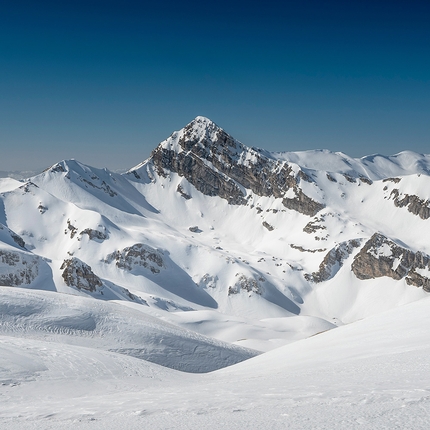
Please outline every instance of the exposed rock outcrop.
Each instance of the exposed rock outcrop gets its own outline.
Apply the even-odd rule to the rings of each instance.
[[[301,252],[307,252],[311,253],[322,252],[326,251],[326,248],[314,249],[307,249],[299,245],[291,244],[290,243],[290,247],[294,249],[298,250]]]
[[[177,188],[177,192],[185,199],[187,200],[191,199],[191,196],[185,192],[180,184],[178,184]]]
[[[84,235],[84,234],[88,235],[89,239],[92,240],[96,240],[103,241],[107,239],[109,237],[103,232],[98,230],[90,229],[92,228],[88,228],[80,232],[80,235]]]
[[[79,259],[75,257],[64,260],[59,270],[63,270],[62,276],[66,285],[72,287],[85,290],[91,292],[95,291],[103,285],[101,279],[93,273],[91,267]]]
[[[15,286],[30,285],[35,280],[39,273],[39,265],[41,262],[41,258],[37,256],[20,252],[5,250],[0,250],[0,285],[17,287]]]
[[[117,267],[126,270],[131,271],[136,267],[143,267],[149,270],[154,274],[160,273],[161,269],[165,268],[163,257],[163,255],[160,251],[143,244],[138,243],[130,247],[127,247],[122,250],[115,251],[106,257],[105,262],[110,263],[114,260]]]
[[[317,202],[312,199],[303,193],[301,189],[296,188],[296,198],[283,198],[283,205],[288,208],[299,212],[305,215],[314,216],[321,210],[325,207],[325,205]]]
[[[70,238],[73,239],[76,234],[78,230],[78,228],[71,224],[70,220],[67,220],[67,227],[64,232],[66,235],[70,230]]]
[[[393,197],[393,200],[396,207],[407,207],[408,211],[416,215],[425,220],[430,218],[430,201],[422,199],[415,195],[408,195],[410,194],[400,195],[398,188],[391,191],[390,197]]]
[[[203,231],[197,226],[190,226],[189,228],[189,232],[190,231],[194,233],[200,233]]]
[[[383,235],[376,232],[366,243],[359,253],[355,257],[351,269],[358,278],[363,280],[387,276],[396,280],[405,279],[408,284],[423,288],[426,291],[430,291],[430,256],[419,252],[415,253],[412,251],[400,246]]]
[[[322,218],[316,218],[309,222],[307,224],[303,229],[304,232],[310,234],[317,232],[319,230],[326,230],[326,226],[319,224],[321,223],[325,220],[321,217]]]
[[[264,291],[259,282],[252,277],[246,277],[244,274],[238,273],[236,275],[237,279],[234,285],[229,287],[228,291],[228,295],[232,295],[240,293],[241,291],[245,291],[249,293],[253,292],[259,295]]]
[[[208,196],[218,196],[225,199],[231,204],[245,204],[244,195],[237,184],[227,176],[208,167],[201,159],[191,152],[182,152],[178,154],[174,151],[158,147],[152,154],[152,159],[157,168],[158,173],[165,176],[164,169],[167,169],[180,175],[185,177],[197,190]]]
[[[313,200],[302,192],[300,185],[301,180],[311,183],[315,181],[304,170],[299,168],[295,173],[289,163],[274,160],[265,156],[259,150],[245,147],[211,121],[201,117],[197,117],[181,131],[179,135],[175,133],[152,152],[150,160],[153,164],[158,174],[165,177],[170,172],[174,172],[185,178],[199,191],[208,196],[218,196],[227,200],[230,204],[243,205],[247,203],[245,190],[250,190],[258,196],[273,196],[277,198],[283,198],[284,205],[288,208],[312,216],[316,214],[324,205]],[[296,198],[285,198],[285,193],[293,187]],[[182,189],[178,187],[177,191],[186,198],[182,193]]]
[[[274,230],[274,227],[272,225],[265,221],[263,221],[262,224],[267,230],[272,231]]]
[[[328,252],[319,266],[319,270],[317,272],[313,272],[311,275],[307,274],[304,275],[307,280],[317,283],[325,281],[331,279],[339,270],[343,265],[344,261],[349,257],[355,248],[360,247],[360,240],[350,240],[337,245]]]

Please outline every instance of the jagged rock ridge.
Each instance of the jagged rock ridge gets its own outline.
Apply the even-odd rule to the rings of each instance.
[[[198,117],[179,132],[175,133],[152,152],[149,162],[153,164],[159,175],[165,176],[170,172],[175,172],[184,177],[199,191],[208,196],[218,196],[227,200],[230,204],[243,205],[247,203],[245,189],[251,191],[259,196],[272,196],[283,199],[282,202],[285,207],[313,217],[317,212],[324,208],[324,204],[316,201],[306,195],[300,187],[300,181],[314,182],[312,178],[301,169],[295,172],[289,163],[273,160],[262,154],[257,150],[244,146],[207,118]],[[293,190],[294,197],[285,197],[288,190]],[[182,188],[178,186],[178,190],[185,198],[189,197],[182,192]],[[136,168],[128,173],[136,174]]]
[[[398,245],[381,234],[375,233],[366,243],[362,249],[355,257],[351,269],[358,278],[363,280],[386,276],[390,277],[397,280],[404,278],[408,284],[423,288],[426,291],[430,292],[430,257],[420,252],[413,252]]]

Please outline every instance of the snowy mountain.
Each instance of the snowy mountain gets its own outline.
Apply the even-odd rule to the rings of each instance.
[[[74,379],[79,356],[107,364],[105,371],[128,378],[119,367],[124,366],[144,378],[157,374],[164,381],[174,370],[160,369],[155,364],[188,372],[206,372],[235,364],[272,349],[283,347],[231,368],[260,373],[261,367],[276,368],[290,354],[311,354],[321,332],[339,348],[353,328],[339,326],[350,324],[367,327],[361,320],[385,322],[384,315],[401,315],[406,304],[424,309],[430,290],[430,156],[406,151],[390,157],[375,155],[356,160],[344,154],[321,151],[274,153],[243,145],[207,118],[199,117],[158,145],[149,158],[123,174],[88,166],[74,160],[62,161],[27,180],[0,178],[0,286],[0,331],[5,359],[3,381],[31,379],[41,366],[29,369],[26,357],[20,355],[23,348],[32,350],[43,364],[38,345],[63,356]],[[85,378],[92,372],[86,367],[79,370],[79,378]],[[23,365],[22,372],[10,364],[16,360]],[[47,374],[59,366],[53,358]]]
[[[108,300],[119,300],[142,304],[147,313],[161,312],[168,321],[226,341],[262,350],[344,323],[348,323],[423,297],[430,288],[430,252],[428,219],[430,215],[430,156],[406,152],[389,157],[377,156],[352,159],[343,154],[317,150],[300,153],[272,153],[243,145],[207,118],[199,117],[158,145],[147,160],[122,175],[90,167],[73,160],[63,161],[25,182],[5,179],[0,183],[2,208],[0,214],[1,251],[0,284],[5,285],[47,290]],[[237,319],[235,334],[221,328],[227,316]]]

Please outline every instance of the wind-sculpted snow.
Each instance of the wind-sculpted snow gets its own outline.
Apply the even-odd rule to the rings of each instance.
[[[196,373],[207,372],[237,363],[254,356],[257,352],[211,339],[190,331],[178,328],[136,310],[125,308],[117,304],[70,296],[43,292],[16,290],[0,287],[0,334],[42,340],[57,343],[78,345],[96,349],[115,352],[153,362],[171,368],[183,371]]]
[[[382,429],[394,428],[426,430],[428,426],[429,382],[428,354],[429,298],[283,347],[231,367],[207,374],[193,375],[168,369],[128,356],[86,346],[35,339],[26,335],[21,325],[17,331],[23,336],[0,335],[0,393],[2,400],[0,423],[3,428],[10,430],[37,428],[55,429],[72,427],[78,429],[155,428],[192,428],[211,429],[215,425],[221,429],[244,428],[297,429],[310,428],[345,429],[373,428]],[[33,309],[40,315],[45,306],[41,301]]]

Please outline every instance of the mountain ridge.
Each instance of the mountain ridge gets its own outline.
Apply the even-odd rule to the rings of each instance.
[[[430,157],[406,151],[391,157],[369,156],[358,160],[325,150],[277,154],[245,146],[207,118],[199,117],[158,145],[148,159],[122,174],[88,166],[75,160],[63,160],[25,182],[0,180],[0,221],[5,227],[5,236],[0,236],[0,278],[4,284],[24,288],[43,289],[139,306],[142,312],[160,315],[167,321],[229,342],[263,351],[322,330],[358,320],[426,296],[430,283],[428,220],[430,216]],[[25,246],[10,248],[17,241]]]

